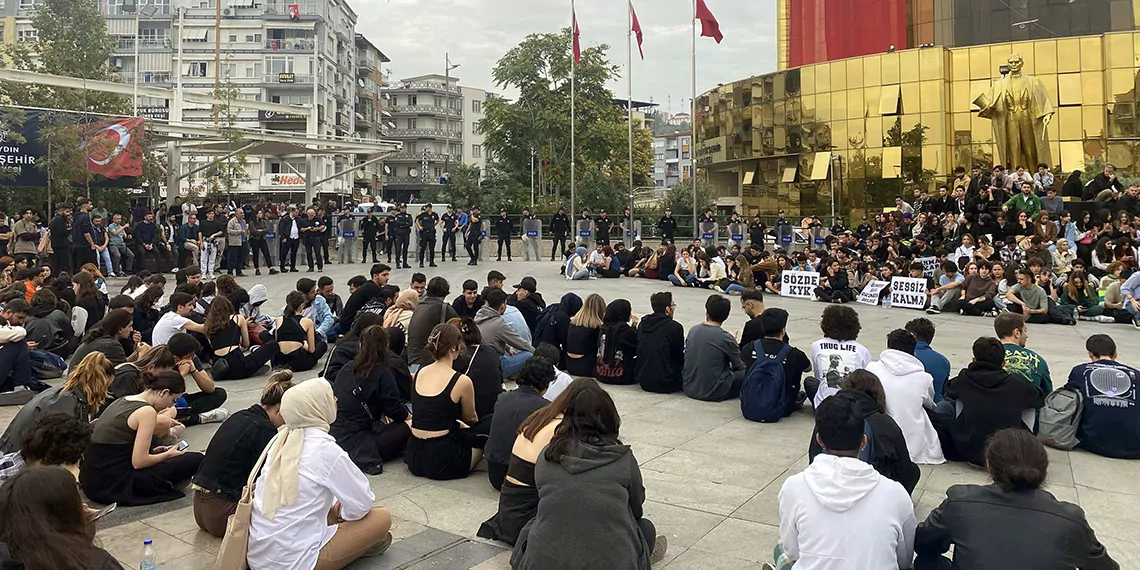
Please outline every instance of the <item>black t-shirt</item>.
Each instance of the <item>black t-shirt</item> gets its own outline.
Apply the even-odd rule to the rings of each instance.
[[[446,213],[440,218],[443,224],[443,228],[448,231],[454,230],[457,224],[457,220],[455,215]]]
[[[439,216],[433,212],[423,212],[416,217],[416,221],[420,226],[422,231],[429,232],[434,236],[434,230],[439,220]]]
[[[785,377],[788,386],[795,385],[797,392],[804,374],[810,369],[810,361],[806,354],[800,349],[793,347],[789,352],[783,364]],[[765,354],[772,357],[776,356],[785,343],[779,340],[764,338],[762,344]],[[788,398],[794,398],[794,394],[788,394]]]
[[[215,217],[215,220],[199,220],[199,230],[203,239],[209,239],[210,236],[216,233],[223,231],[224,227],[221,223],[217,222]]]

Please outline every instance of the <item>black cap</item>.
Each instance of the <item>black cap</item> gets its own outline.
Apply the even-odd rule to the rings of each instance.
[[[519,284],[514,285],[514,289],[524,289],[531,293],[537,293],[537,284],[536,280],[532,277],[524,277]]]

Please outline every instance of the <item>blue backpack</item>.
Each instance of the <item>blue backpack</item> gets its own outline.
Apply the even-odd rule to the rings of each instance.
[[[778,422],[785,414],[787,399],[785,378],[783,364],[792,347],[785,342],[776,356],[770,357],[764,351],[761,340],[756,340],[753,346],[755,360],[748,370],[741,388],[740,399],[742,415],[748,420],[766,423]]]

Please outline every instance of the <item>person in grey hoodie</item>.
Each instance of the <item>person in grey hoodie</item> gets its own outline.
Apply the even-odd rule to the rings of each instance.
[[[482,344],[493,347],[501,356],[500,367],[503,378],[508,378],[520,370],[525,362],[533,355],[534,347],[507,324],[502,315],[506,309],[507,294],[503,290],[490,288],[484,294],[485,305],[478,310],[474,319],[482,337]]]
[[[534,482],[539,491],[537,515],[520,530],[510,561],[512,570],[649,569],[651,564],[664,558],[667,547],[665,536],[657,536],[655,526],[643,517],[644,487],[637,461],[630,447],[619,441],[620,418],[611,396],[592,379],[589,386],[583,388],[566,408],[560,425],[550,443],[536,460]]]

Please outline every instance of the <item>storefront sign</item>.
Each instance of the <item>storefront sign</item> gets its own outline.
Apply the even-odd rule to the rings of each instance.
[[[267,174],[263,174],[261,178],[261,187],[288,188],[302,188],[306,186],[303,177],[294,174],[276,173],[271,173]]]
[[[925,278],[893,277],[891,284],[891,302],[892,308],[923,309],[926,305],[928,298],[926,291],[926,287],[927,283]]]
[[[781,296],[788,297],[810,299],[814,293],[815,288],[819,286],[820,275],[818,272],[804,271],[790,271],[784,271],[781,275],[781,287],[780,292]]]

